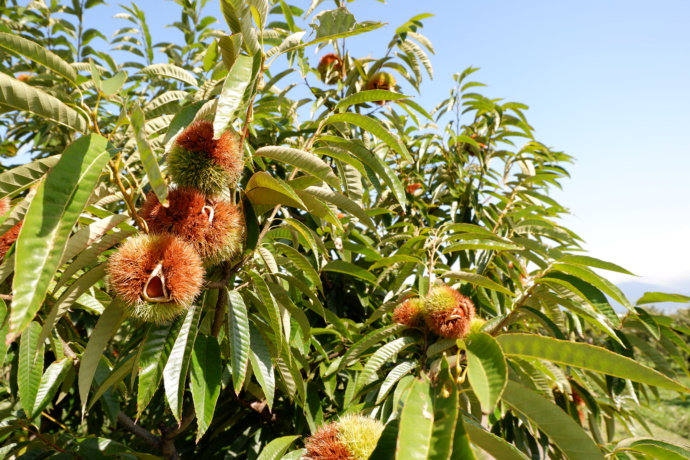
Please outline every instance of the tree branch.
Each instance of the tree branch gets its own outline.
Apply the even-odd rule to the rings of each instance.
[[[122,412],[118,412],[117,420],[121,423],[131,432],[145,441],[153,447],[159,449],[161,448],[162,441],[161,437],[155,435],[138,425],[128,416]]]

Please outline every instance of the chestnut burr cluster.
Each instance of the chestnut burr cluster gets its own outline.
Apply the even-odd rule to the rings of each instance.
[[[431,288],[425,298],[411,298],[402,303],[394,310],[393,317],[394,321],[409,327],[422,328],[426,327],[440,337],[452,339],[464,338],[470,330],[470,324],[475,316],[475,307],[471,300],[454,289],[445,285],[438,285]]]
[[[149,233],[136,236],[124,243],[108,261],[108,280],[111,288],[118,298],[126,304],[133,316],[143,320],[160,323],[172,321],[189,307],[201,290],[206,268],[234,257],[242,248],[244,225],[241,209],[223,195],[236,186],[243,167],[242,153],[237,136],[228,130],[216,139],[212,123],[208,121],[195,121],[178,136],[166,157],[168,174],[175,184],[169,188],[167,204],[161,203],[153,192],[149,193],[139,213],[147,225]]]

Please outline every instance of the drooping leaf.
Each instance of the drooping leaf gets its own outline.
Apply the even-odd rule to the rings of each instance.
[[[90,389],[100,361],[103,353],[108,343],[117,330],[127,315],[126,310],[123,305],[119,300],[115,299],[108,305],[96,324],[80,360],[78,380],[79,393],[83,412],[88,401],[88,394]]]
[[[164,177],[159,167],[157,159],[148,141],[148,135],[146,131],[144,113],[138,104],[134,104],[130,117],[130,121],[135,134],[139,155],[150,184],[159,201],[163,206],[167,206],[168,187]]]
[[[163,377],[166,399],[175,419],[179,422],[181,420],[183,396],[194,345],[198,330],[198,323],[202,308],[194,303],[187,311],[163,371]]]
[[[228,292],[229,303],[228,310],[228,318],[227,323],[231,349],[231,360],[233,388],[238,395],[244,383],[250,355],[250,330],[247,309],[241,296],[238,292],[233,290]]]
[[[43,118],[50,120],[79,132],[83,133],[88,130],[88,123],[79,113],[55,97],[46,93],[23,82],[17,80],[3,73],[0,73],[0,106],[17,110],[29,112]]]
[[[508,381],[502,397],[503,401],[530,420],[546,434],[549,438],[564,454],[569,460],[604,460],[605,458],[597,446],[590,437],[567,413],[544,397],[513,381]]]
[[[286,451],[289,447],[299,436],[284,436],[273,440],[262,450],[257,460],[280,460]]]
[[[365,280],[374,284],[376,283],[376,277],[366,270],[354,264],[341,260],[335,260],[327,263],[321,270],[326,271],[341,273]]]
[[[161,381],[164,369],[171,351],[183,322],[183,319],[179,319],[171,324],[153,325],[146,335],[145,341],[141,347],[138,365],[139,369],[138,373],[139,381],[137,392],[137,414],[140,415],[145,410]]]
[[[617,444],[614,452],[638,452],[646,455],[652,458],[662,460],[682,460],[690,458],[690,449],[684,446],[668,441],[650,438],[639,437],[635,438],[624,439]]]
[[[21,340],[19,349],[18,370],[17,382],[19,391],[19,400],[26,414],[32,414],[36,399],[43,371],[44,351],[44,344],[38,342],[41,326],[36,322],[32,321],[21,335]]]
[[[378,101],[391,101],[403,99],[409,97],[395,92],[378,89],[374,90],[361,91],[344,98],[337,103],[336,108],[345,108],[357,104]]]
[[[636,304],[639,305],[654,303],[665,302],[690,303],[690,296],[657,292],[646,292],[641,298],[637,300]]]
[[[504,334],[496,338],[506,355],[512,355],[542,359],[565,365],[586,369],[621,378],[682,392],[690,392],[688,388],[658,372],[634,360],[600,347],[579,342],[573,342],[530,334]]]
[[[12,194],[19,192],[29,187],[43,177],[47,171],[57,163],[61,156],[57,155],[42,159],[39,159],[25,165],[16,167],[8,170],[0,174],[0,199]]]
[[[194,343],[192,357],[190,386],[198,424],[196,441],[198,442],[211,424],[220,392],[222,367],[221,363],[220,348],[216,338],[212,336],[198,335]]]
[[[261,334],[255,326],[251,323],[250,327],[251,345],[249,356],[253,371],[264,393],[269,409],[273,408],[273,403],[275,391],[275,378],[273,362],[267,346]]]
[[[359,114],[353,113],[332,114],[326,121],[327,124],[342,122],[349,123],[359,127],[379,138],[393,150],[406,160],[412,162],[413,160],[405,145],[393,136],[379,121],[374,118]]]
[[[151,76],[156,76],[172,78],[194,87],[198,87],[198,83],[194,75],[182,68],[172,64],[161,63],[159,64],[153,64],[142,69],[136,73]]]
[[[446,278],[459,279],[476,285],[482,287],[506,294],[512,296],[516,295],[499,284],[491,280],[484,276],[474,273],[459,271],[450,271],[444,273],[439,277]]]
[[[32,320],[42,304],[51,280],[57,269],[66,245],[68,237],[97,182],[103,169],[109,158],[106,139],[97,135],[89,135],[79,139],[68,147],[40,185],[29,207],[16,246],[15,276],[13,282],[14,295],[10,323],[10,342]]]
[[[247,88],[252,81],[252,72],[254,61],[250,56],[241,55],[236,57],[224,82],[218,104],[214,119],[214,132],[217,137],[226,130],[245,103],[244,99]]]
[[[500,346],[494,338],[483,332],[471,333],[464,341],[468,366],[468,378],[474,392],[481,404],[484,413],[492,413],[505,387],[508,377],[508,370],[506,361]]]
[[[256,150],[255,155],[273,159],[296,167],[324,181],[336,189],[341,189],[341,185],[339,180],[330,167],[317,156],[301,150],[287,147],[271,146],[263,147]]]
[[[11,34],[0,31],[0,46],[12,52],[22,55],[62,76],[74,85],[77,80],[77,73],[71,65],[56,54],[42,46],[17,34]]]
[[[400,423],[396,448],[396,458],[401,459],[420,460],[427,459],[431,451],[431,443],[434,425],[434,419],[432,393],[429,383],[421,380],[415,380],[412,385],[405,400],[400,417]]]
[[[50,403],[60,387],[67,374],[72,368],[73,362],[71,358],[66,357],[50,364],[41,378],[36,395],[34,405],[29,418],[33,419],[39,415]]]

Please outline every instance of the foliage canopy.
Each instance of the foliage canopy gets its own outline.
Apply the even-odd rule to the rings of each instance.
[[[348,444],[350,458],[444,459],[475,458],[483,451],[499,459],[689,458],[688,448],[637,435],[635,425],[646,426],[637,407],[653,400],[658,387],[688,393],[677,377],[686,374],[688,347],[678,334],[689,330],[640,306],[678,296],[649,292],[634,305],[596,269],[627,273],[626,269],[584,254],[580,238],[558,221],[567,210],[548,195],[565,178],[571,157],[538,142],[526,117],[527,106],[479,94],[473,67],[455,75],[449,97],[433,108],[420,106],[411,95],[433,72],[428,55],[434,47],[422,33],[424,14],[394,28],[380,58],[351,56],[346,44],[383,24],[356,20],[342,1],[314,0],[306,11],[283,0],[221,0],[218,14],[204,15],[205,0],[176,0],[181,19],[170,26],[183,32],[183,43],[157,43],[151,35],[144,12],[133,3],[115,17],[127,23],[109,39],[83,21],[86,10],[102,8],[100,0],[34,1],[24,6],[5,1],[0,8],[0,156],[31,153],[32,162],[0,171],[0,198],[12,200],[0,223],[5,258],[0,267],[0,362],[4,378],[0,382],[0,456],[7,458],[201,458],[296,459],[313,454],[310,434]],[[197,173],[169,162],[181,135],[195,120],[211,123],[217,139],[224,131],[238,143],[242,173],[240,179],[202,190],[209,198],[202,210],[211,222],[220,199],[241,210],[241,246],[206,264],[202,291],[177,319],[155,323],[139,319],[113,289],[111,256],[151,229],[140,208],[148,198],[174,208],[174,182]],[[172,299],[171,272],[147,278],[143,297]],[[101,42],[130,57],[118,63]],[[615,427],[621,424],[633,437],[618,440]],[[216,29],[220,14],[232,33]],[[625,307],[625,315],[616,314],[610,300]],[[306,53],[315,50],[326,59],[314,61]],[[176,275],[192,273],[178,263]],[[207,175],[189,182],[208,184]]]

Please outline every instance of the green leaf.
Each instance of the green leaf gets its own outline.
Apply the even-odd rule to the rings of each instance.
[[[351,113],[333,114],[325,120],[325,124],[330,124],[340,122],[344,122],[352,124],[361,128],[379,138],[397,153],[409,162],[413,162],[411,155],[404,144],[393,136],[379,121],[374,118],[359,114]]]
[[[211,424],[220,392],[222,368],[221,363],[220,348],[216,338],[212,336],[198,335],[194,343],[192,358],[190,386],[197,419],[198,427],[196,441],[198,442]]]
[[[281,323],[281,312],[272,295],[267,284],[261,276],[254,271],[250,271],[249,274],[257,291],[261,298],[264,308],[264,316],[272,330],[274,337],[273,341],[279,354],[285,344],[285,340]]]
[[[495,459],[506,460],[529,460],[529,458],[514,446],[503,439],[486,430],[471,418],[463,416],[465,422],[464,426],[468,433],[473,444],[480,447]]]
[[[508,377],[507,363],[500,346],[494,338],[483,332],[477,332],[469,335],[465,340],[465,345],[468,367],[468,378],[474,392],[481,404],[483,412],[487,414],[493,411],[505,387]]]
[[[405,361],[388,372],[384,381],[381,386],[377,397],[376,404],[380,404],[385,398],[396,383],[402,378],[417,367],[417,363],[410,361]]]
[[[401,254],[402,255],[394,255],[389,257],[385,257],[378,260],[371,265],[368,270],[371,271],[378,268],[385,267],[400,263],[412,262],[413,263],[423,263],[419,258],[414,256]]]
[[[469,282],[469,283],[492,290],[506,294],[515,297],[514,293],[495,282],[481,275],[474,273],[459,271],[449,271],[442,274],[439,278],[447,278],[458,279]]]
[[[602,277],[598,275],[588,268],[580,266],[562,263],[556,263],[551,266],[551,271],[560,271],[574,276],[594,286],[628,309],[632,311],[632,306],[620,289]]]
[[[25,165],[16,167],[8,170],[0,174],[0,199],[12,194],[17,193],[29,187],[45,175],[60,159],[60,155],[56,155],[43,159],[39,159]]]
[[[400,332],[406,329],[406,327],[398,324],[392,324],[370,332],[354,344],[348,348],[341,361],[338,370],[341,370],[354,363],[358,359],[360,355],[379,342]]]
[[[77,74],[73,67],[67,62],[54,53],[34,42],[24,38],[17,34],[11,34],[0,31],[0,46],[14,53],[24,56],[62,76],[74,85],[77,80]]]
[[[50,120],[79,132],[83,133],[88,130],[88,123],[77,111],[71,108],[57,98],[27,84],[19,81],[3,73],[0,73],[0,107],[4,106],[17,110],[29,112],[43,118]]]
[[[127,72],[122,71],[118,72],[112,77],[102,81],[101,86],[101,90],[106,97],[109,97],[114,95],[121,89],[125,82],[128,76]]]
[[[70,233],[96,185],[101,173],[109,158],[106,139],[97,135],[90,135],[78,139],[65,150],[58,162],[47,175],[45,180],[41,182],[28,210],[16,244],[15,273],[13,288],[14,295],[10,319],[10,342],[33,319],[42,304],[52,279],[59,265]]]
[[[658,292],[646,292],[641,298],[637,300],[636,304],[639,305],[654,303],[665,302],[688,303],[690,302],[690,297],[685,295],[664,293]]]
[[[157,389],[162,378],[164,368],[184,320],[180,319],[171,324],[152,325],[146,336],[145,340],[140,349],[140,354],[138,363],[139,369],[138,373],[139,379],[137,394],[137,416],[140,416],[146,408]]]
[[[171,64],[159,63],[161,64],[153,64],[142,69],[136,73],[151,76],[156,76],[172,78],[190,85],[190,86],[197,87],[198,83],[194,75],[182,68]]]
[[[325,11],[318,15],[316,18],[319,22],[319,24],[316,28],[316,37],[317,39],[349,31],[353,28],[356,23],[354,15],[349,12],[346,7],[341,7],[336,9]]]
[[[460,400],[457,383],[450,371],[450,367],[447,359],[443,358],[433,393],[434,408],[434,418],[429,457],[430,460],[450,460],[457,459],[476,460],[470,445],[461,415]]]
[[[370,380],[374,378],[378,370],[390,359],[399,352],[416,343],[416,339],[412,337],[400,337],[380,347],[367,361],[361,373],[359,374],[356,387],[356,391],[362,388],[370,382]]]
[[[181,419],[183,396],[188,372],[195,340],[197,335],[199,318],[201,313],[202,307],[195,304],[194,302],[187,312],[163,371],[163,378],[166,398],[173,415],[179,423]]]
[[[373,284],[376,284],[376,277],[363,268],[351,263],[341,260],[335,260],[327,263],[322,269],[322,271],[327,271],[341,273],[365,280]]]
[[[272,440],[262,451],[257,460],[279,460],[284,454],[289,447],[299,436],[285,436]]]
[[[321,187],[311,186],[304,189],[305,192],[319,199],[330,203],[348,212],[356,217],[365,225],[375,231],[375,224],[364,210],[354,201],[337,192]]]
[[[26,414],[32,414],[36,399],[43,371],[44,351],[44,344],[38,342],[41,326],[37,322],[31,321],[21,336],[21,340],[19,350],[17,382],[19,391],[19,400]]]
[[[229,303],[227,324],[231,350],[231,360],[233,388],[237,395],[242,388],[246,375],[249,360],[250,350],[250,332],[248,314],[247,309],[241,296],[238,292],[233,290],[228,292]]]
[[[248,56],[240,55],[235,60],[224,82],[218,102],[217,108],[214,119],[214,132],[217,137],[228,128],[244,104],[244,98],[247,88],[252,81],[253,65],[253,58]]]
[[[178,112],[170,123],[164,139],[162,143],[167,151],[174,140],[186,127],[194,121],[196,115],[203,106],[205,101],[198,101],[183,108]]]
[[[431,452],[431,443],[434,430],[434,421],[432,391],[428,382],[415,380],[410,389],[401,412],[396,451],[396,458],[408,460],[427,460]]]
[[[340,100],[336,106],[336,108],[345,108],[354,105],[368,102],[387,101],[404,99],[410,97],[395,92],[379,89],[373,90],[361,91],[344,98]]]
[[[264,393],[269,409],[272,409],[275,391],[275,376],[273,363],[270,352],[261,334],[253,324],[250,324],[251,347],[249,356],[253,371],[256,378]]]
[[[375,172],[390,188],[393,192],[397,200],[405,211],[406,197],[405,190],[397,175],[389,165],[384,161],[365,147],[354,140],[343,139],[335,136],[322,136],[321,139],[330,143],[334,143],[346,150]]]
[[[258,148],[254,155],[273,159],[296,167],[324,181],[336,189],[341,189],[342,187],[337,177],[333,172],[330,166],[318,157],[314,155],[301,150],[287,147],[271,146]]]
[[[610,262],[603,261],[593,257],[581,255],[567,255],[558,259],[558,262],[567,263],[592,267],[634,276],[637,276],[623,268]]]
[[[167,199],[168,189],[165,179],[159,167],[157,159],[148,141],[148,134],[146,133],[144,113],[138,104],[134,103],[130,117],[130,121],[134,132],[141,161],[152,188],[160,203],[164,206],[168,205]]]
[[[96,324],[92,332],[88,342],[80,360],[78,379],[79,392],[82,405],[82,412],[85,408],[88,400],[88,394],[101,358],[109,341],[118,329],[127,315],[127,311],[119,300],[115,299],[108,305]]]
[[[281,180],[274,178],[269,174],[265,172],[256,172],[249,180],[245,188],[245,192],[250,201],[255,205],[269,204],[274,205],[284,205],[301,209],[308,210],[307,206],[303,202],[290,186]]]
[[[544,432],[569,460],[604,460],[605,458],[587,433],[563,410],[542,396],[515,382],[509,380],[502,397],[503,401],[534,423],[540,430]]]
[[[686,387],[658,372],[633,360],[603,348],[579,342],[572,342],[529,334],[504,334],[496,338],[506,355],[527,357],[543,359],[561,364],[589,370],[620,378],[681,392],[690,392]]]
[[[72,359],[66,357],[50,364],[41,378],[36,395],[35,401],[29,419],[34,419],[48,406],[57,392],[68,373],[71,370],[73,363]]]
[[[645,438],[639,437],[637,438],[631,438],[620,441],[616,446],[614,453],[619,452],[628,452],[626,451],[638,452],[659,460],[684,460],[690,458],[690,449],[682,445],[666,441],[650,438]]]
[[[110,389],[121,382],[126,377],[130,375],[135,363],[134,354],[131,354],[119,361],[115,367],[105,379],[100,382],[97,389],[92,397],[87,409],[90,410],[97,401]],[[97,372],[95,380],[98,380],[98,370]],[[105,398],[107,402],[108,397]]]

